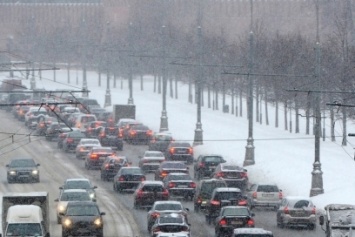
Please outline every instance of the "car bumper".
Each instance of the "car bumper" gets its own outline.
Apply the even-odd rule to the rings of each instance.
[[[181,161],[187,163],[192,163],[193,161],[193,157],[190,155],[181,155],[173,154],[175,155],[170,155],[169,158],[170,160],[175,161]]]
[[[314,215],[312,215],[308,217],[293,217],[288,215],[284,215],[282,219],[284,225],[292,226],[293,224],[294,226],[303,225],[316,224],[316,216]]]
[[[253,199],[250,201],[250,205],[252,206],[267,207],[278,207],[280,205],[281,201],[279,200],[261,200]]]
[[[195,189],[191,188],[170,188],[172,189],[168,189],[169,193],[170,194],[176,196],[194,196],[195,192]]]

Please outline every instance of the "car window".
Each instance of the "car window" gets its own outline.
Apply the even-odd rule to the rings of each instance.
[[[64,187],[66,189],[87,189],[91,188],[90,184],[88,183],[90,182],[84,181],[69,181],[71,182],[67,182]]]
[[[191,177],[188,175],[169,175],[169,178],[167,179],[172,180],[191,180]]]
[[[308,207],[310,203],[309,201],[305,200],[299,200],[301,201],[297,201],[294,205],[294,208],[301,208]]]
[[[147,192],[163,192],[164,190],[164,188],[160,185],[144,185],[142,189],[142,191]]]
[[[201,189],[201,193],[212,193],[215,188],[222,187],[226,187],[226,184],[223,182],[206,182],[202,185]]]
[[[155,210],[182,210],[182,208],[180,204],[164,203],[165,204],[160,204],[156,205]]]
[[[77,205],[79,206],[69,206],[67,210],[67,215],[72,216],[92,216],[99,215],[99,213],[98,209],[94,206],[89,205],[91,206]]]
[[[168,223],[179,223],[179,224],[183,223],[183,219],[182,218],[174,217],[163,217],[162,219],[161,217],[159,223],[163,223],[161,224]]]
[[[215,156],[207,156],[209,157],[205,157],[204,160],[206,162],[220,162],[221,161],[221,157]]]
[[[91,199],[88,193],[84,192],[71,193],[66,192],[61,195],[61,201],[90,201]]]
[[[240,198],[242,196],[240,192],[217,192],[215,195],[215,199],[220,200],[231,200]]]
[[[182,169],[186,169],[186,165],[182,163],[178,162],[171,163],[167,162],[169,163],[162,163],[162,168],[171,168]]]
[[[245,208],[226,208],[222,210],[221,211],[221,215],[224,216],[230,216],[241,215],[245,216],[249,215],[249,211]]]
[[[25,159],[21,160],[15,160],[11,161],[10,166],[13,167],[31,167],[36,166],[35,162],[33,160],[29,159]]]
[[[142,174],[142,172],[140,168],[130,168],[128,169],[122,169],[121,173],[124,174]]]
[[[258,192],[278,192],[279,190],[277,186],[271,185],[259,185],[257,189]]]

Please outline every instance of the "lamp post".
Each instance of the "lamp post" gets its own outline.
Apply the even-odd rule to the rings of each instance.
[[[130,60],[129,63],[129,79],[128,77],[129,83],[129,94],[128,103],[129,105],[133,105],[134,104],[133,97],[133,81],[132,64],[132,60]],[[133,25],[131,21],[129,24],[129,44],[130,50],[131,52],[133,48],[132,47]]]
[[[30,82],[30,86],[31,90],[34,90],[36,87],[36,83],[34,73],[34,63],[32,63],[32,74]],[[35,17],[33,16],[32,15],[31,20],[32,24],[31,24],[34,28],[35,21]],[[32,47],[33,49],[34,35],[33,36],[34,32],[32,31]],[[32,51],[33,53],[33,50]]]
[[[83,89],[82,97],[88,97],[87,76],[86,60],[87,52],[87,38],[86,40],[87,34],[83,34],[84,40],[84,46],[83,69],[83,78],[82,91]],[[87,33],[86,22],[84,18],[82,21],[84,29],[84,33]]]
[[[168,120],[166,108],[166,99],[167,87],[166,68],[166,31],[166,27],[164,24],[162,27],[162,42],[163,40],[162,46],[163,50],[162,51],[162,57],[163,61],[162,66],[162,85],[163,89],[162,96],[162,110],[160,128],[160,132],[166,131],[170,130],[168,128]]]
[[[105,100],[104,107],[112,106],[111,105],[111,98],[110,87],[109,68],[108,64],[109,66],[109,59],[106,55],[107,61],[107,65],[106,63],[107,69],[107,84],[105,96]],[[110,22],[107,22],[107,40],[109,37],[109,26]],[[109,42],[109,40],[106,41]]]

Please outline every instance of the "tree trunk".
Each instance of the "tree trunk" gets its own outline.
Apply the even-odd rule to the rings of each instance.
[[[267,90],[265,87],[265,121],[266,125],[269,125],[268,108],[268,97]]]
[[[158,75],[154,74],[154,79],[153,88],[153,92],[156,93],[157,81],[157,76]]]
[[[276,102],[275,107],[275,127],[278,128],[279,124],[279,109],[278,100],[276,97],[275,104]]]
[[[162,83],[162,78],[159,74],[158,79],[158,94],[161,94],[162,93],[161,89],[162,91],[161,85],[162,87],[161,83],[162,85],[161,81]]]
[[[219,101],[218,100],[218,89],[215,89],[215,109],[218,110],[219,110],[218,105]]]
[[[191,79],[189,79],[188,90],[188,102],[191,103],[192,103],[193,96],[192,93],[192,84]]]
[[[141,84],[140,82],[140,88],[142,92],[144,89],[144,83],[143,82],[144,78],[142,73],[140,76],[141,81],[140,79]]]
[[[257,84],[256,92],[256,96],[255,101],[256,99],[256,106],[255,104],[256,110],[256,117],[255,115],[256,122],[259,122],[259,108],[260,104],[259,106],[260,92],[260,88]]]
[[[98,86],[101,87],[101,70],[98,70]]]
[[[70,84],[70,69],[71,65],[70,62],[68,62],[67,67],[67,83]]]
[[[209,84],[207,87],[207,94],[208,104],[208,108],[211,108],[211,90]]]
[[[173,98],[174,98],[173,82],[173,79],[170,75],[169,79],[169,83],[170,93],[170,97]]]
[[[332,142],[336,141],[335,136],[335,132],[334,128],[335,126],[334,111],[332,106],[328,106],[330,107],[330,111],[331,127],[331,141],[334,141]],[[331,101],[333,101],[332,99]]]
[[[242,91],[242,87],[240,87],[239,96],[239,105],[240,109],[239,107],[240,115],[241,118],[243,115],[243,102]]]
[[[175,78],[175,99],[178,99],[178,83],[180,74],[179,76],[178,72]]]
[[[307,96],[306,114],[306,134],[309,135],[310,125],[310,106],[311,108],[310,97],[311,97],[309,93]]]
[[[234,101],[235,103],[234,98],[234,87],[232,87],[231,90],[231,114],[234,114],[234,105],[235,107]]]
[[[342,112],[343,118],[342,117],[343,129],[343,134],[342,145],[345,146],[347,145],[347,124],[346,122],[347,118],[347,114],[346,107],[343,106],[342,108]]]
[[[298,101],[297,96],[294,97],[295,109],[295,133],[299,133],[299,105]]]
[[[287,100],[285,100],[284,103],[284,121],[285,125],[283,126],[285,126],[285,130],[288,130],[288,115],[287,117],[288,113],[287,112],[288,108],[287,104]]]

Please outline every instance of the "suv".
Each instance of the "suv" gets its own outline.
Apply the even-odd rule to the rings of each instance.
[[[212,193],[213,192],[215,188],[223,187],[227,187],[227,185],[225,181],[221,179],[204,179],[206,180],[201,180],[198,184],[195,191],[195,195],[193,200],[194,202],[194,210],[195,212],[199,212],[200,210],[204,210],[208,201],[210,200]]]
[[[7,179],[8,183],[12,183],[16,181],[21,182],[25,180],[33,182],[40,182],[40,178],[38,166],[41,164],[37,164],[32,158],[21,158],[19,159],[12,159],[10,163],[6,165],[7,171]]]
[[[226,162],[221,155],[216,155],[210,154],[212,155],[201,155],[195,160],[194,161],[194,178],[200,179],[207,176],[210,177],[211,175],[215,170],[216,166],[220,164],[220,163],[224,163]]]
[[[283,197],[282,189],[281,191],[276,184],[254,184],[250,186],[251,187],[245,191],[247,191],[248,201],[250,208],[251,209],[252,209],[257,206],[261,206],[268,207],[270,206],[277,210],[280,204]]]
[[[222,207],[232,205],[243,206],[247,206],[247,197],[243,195],[241,190],[237,188],[221,187],[223,188],[216,188],[213,192],[210,199],[207,203],[205,211],[206,220],[208,224],[211,224],[212,220],[216,218],[219,214],[220,211]]]
[[[212,175],[213,178],[220,178],[226,181],[228,187],[233,187],[238,188],[244,191],[247,188],[248,184],[248,179],[247,170],[237,165],[228,163],[221,163],[216,167],[215,171]]]
[[[274,237],[273,233],[271,231],[265,230],[261,228],[237,228],[233,230],[235,231],[234,232],[232,236],[233,237]]]
[[[193,156],[193,149],[191,145],[187,142],[173,142],[171,143],[170,143],[166,151],[166,152],[165,156],[167,160],[178,161],[182,161],[188,164],[192,164],[194,159]]]

